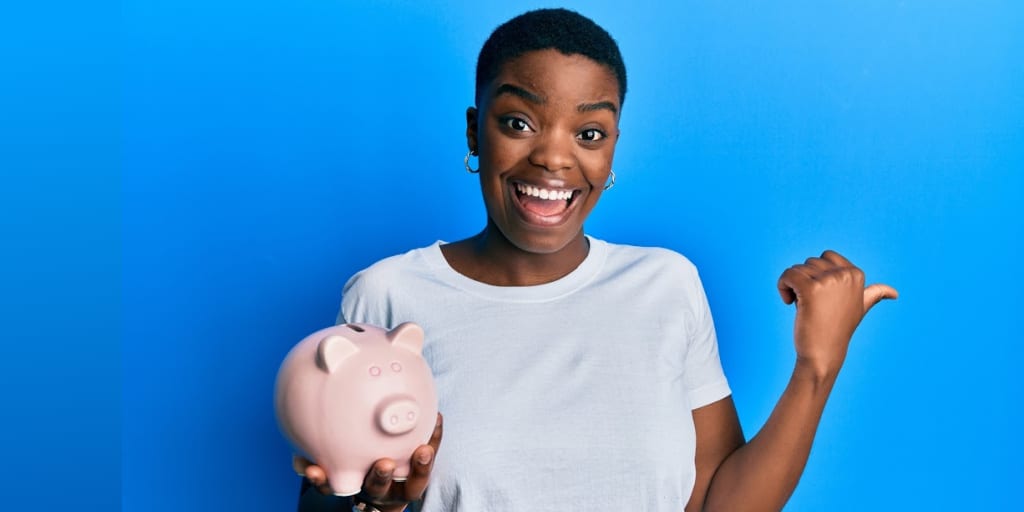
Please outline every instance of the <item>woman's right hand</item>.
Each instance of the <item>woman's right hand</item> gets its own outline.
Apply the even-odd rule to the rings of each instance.
[[[396,464],[394,460],[387,458],[377,460],[366,476],[359,496],[383,512],[401,512],[409,502],[421,499],[428,483],[436,453],[439,448],[443,432],[443,416],[438,413],[435,428],[428,443],[415,448],[410,461],[410,472],[405,482],[395,482],[392,477]],[[293,459],[293,469],[300,475],[308,479],[313,486],[325,495],[333,494],[324,469],[301,456],[295,455]]]

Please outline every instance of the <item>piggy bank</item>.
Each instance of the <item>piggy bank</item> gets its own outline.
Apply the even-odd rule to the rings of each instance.
[[[404,323],[389,331],[367,324],[343,324],[318,331],[299,342],[286,356],[276,377],[275,406],[279,427],[297,450],[324,469],[336,495],[346,496],[358,493],[365,477],[376,460],[387,457],[395,460],[394,480],[402,481],[408,476],[410,457],[415,449],[429,440],[436,422],[438,404],[431,371],[421,355],[424,337],[423,329],[413,323]]]

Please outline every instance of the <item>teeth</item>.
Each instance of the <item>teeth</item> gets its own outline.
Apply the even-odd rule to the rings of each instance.
[[[530,196],[539,198],[545,200],[569,200],[572,196],[572,191],[568,190],[545,189],[523,184],[516,184],[516,189],[519,193]]]

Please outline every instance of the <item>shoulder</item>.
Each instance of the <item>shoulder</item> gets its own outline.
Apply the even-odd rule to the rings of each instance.
[[[382,289],[409,278],[415,274],[424,272],[429,266],[430,252],[437,250],[438,242],[429,246],[415,249],[399,254],[384,258],[357,272],[349,279],[344,288],[345,293],[351,291],[370,291]]]
[[[635,304],[643,304],[658,315],[668,315],[672,318],[665,320],[664,325],[671,325],[678,320],[683,321],[686,329],[692,333],[698,324],[704,325],[709,317],[705,292],[695,264],[685,256],[672,249],[608,243],[603,285],[607,286],[604,294],[617,293]]]
[[[396,324],[396,319],[403,314],[402,304],[410,301],[402,299],[411,294],[416,294],[418,289],[422,288],[433,270],[431,260],[433,252],[439,253],[439,242],[429,246],[385,258],[356,273],[348,280],[343,289],[341,303],[336,323],[353,322],[361,322],[390,328]]]
[[[607,248],[607,263],[613,271],[628,269],[641,270],[657,272],[669,272],[673,275],[695,278],[698,274],[697,267],[685,256],[673,250],[660,247],[631,245],[600,242],[605,244]]]
[[[646,297],[655,297],[664,302],[686,305],[700,304],[703,300],[704,289],[696,266],[690,259],[676,251],[666,248],[606,243],[607,248],[601,283],[621,292],[641,294]]]

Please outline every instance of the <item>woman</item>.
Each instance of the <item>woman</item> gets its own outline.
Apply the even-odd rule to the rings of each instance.
[[[844,359],[851,335],[868,309],[883,298],[896,298],[896,291],[882,284],[864,288],[863,272],[831,250],[783,272],[778,289],[785,303],[797,303],[795,334],[797,362],[789,384],[768,421],[753,439],[745,441],[719,360],[713,323],[697,272],[687,259],[668,250],[611,244],[584,234],[583,224],[604,190],[614,185],[612,163],[626,87],[625,69],[615,41],[592,21],[568,10],[553,9],[528,12],[497,28],[481,50],[477,70],[476,106],[467,109],[467,171],[478,173],[488,220],[478,235],[451,244],[440,243],[384,260],[355,275],[345,288],[339,322],[363,322],[390,327],[409,320],[424,326],[428,338],[424,353],[435,374],[446,431],[445,449],[440,449],[441,421],[432,440],[412,453],[413,473],[406,482],[392,482],[393,460],[378,460],[356,500],[357,508],[395,512],[424,495],[423,510],[679,510],[777,510],[783,507],[803,470],[825,402]],[[324,493],[330,490],[321,468],[297,458],[295,468]],[[301,509],[313,510],[316,492],[306,492]],[[479,155],[478,169],[472,168],[470,155]]]

